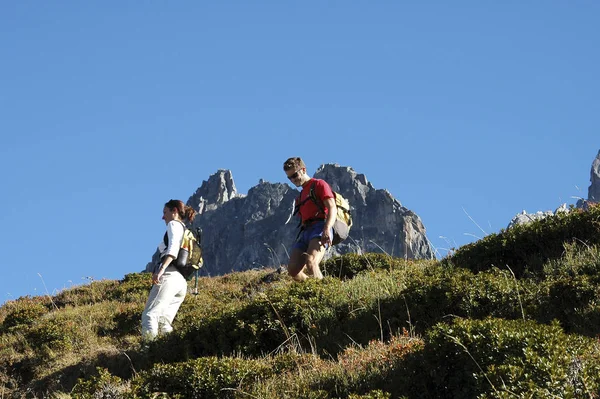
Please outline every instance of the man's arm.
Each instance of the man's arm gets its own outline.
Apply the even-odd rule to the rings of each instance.
[[[324,227],[321,240],[322,245],[329,244],[331,245],[332,239],[329,232],[331,228],[332,229],[337,217],[337,209],[336,204],[334,198],[328,198],[324,200],[324,205],[328,210],[327,216]]]

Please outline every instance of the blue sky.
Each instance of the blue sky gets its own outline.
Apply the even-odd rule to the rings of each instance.
[[[562,203],[575,203],[574,196],[587,197],[590,167],[600,148],[600,52],[600,2],[594,1],[292,1],[4,2],[0,3],[0,133],[2,271],[0,302],[26,295],[42,295],[95,279],[121,279],[125,274],[142,270],[163,235],[162,206],[170,198],[186,199],[217,169],[231,169],[239,192],[244,193],[262,178],[271,182],[286,182],[281,164],[289,156],[303,156],[312,174],[321,163],[340,163],[366,175],[375,187],[388,189],[401,203],[421,216],[429,237],[440,253],[505,227],[517,212],[555,209]]]

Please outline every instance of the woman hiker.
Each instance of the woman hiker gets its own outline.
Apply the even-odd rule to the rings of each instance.
[[[158,247],[160,254],[160,261],[155,267],[152,278],[153,286],[151,290],[144,310],[142,314],[142,335],[144,339],[152,340],[159,334],[165,334],[173,331],[172,322],[187,293],[187,281],[177,269],[174,262],[178,255],[185,229],[184,220],[190,223],[194,220],[196,213],[193,208],[186,206],[182,201],[172,199],[164,205],[162,218],[166,224],[166,239],[162,240]]]

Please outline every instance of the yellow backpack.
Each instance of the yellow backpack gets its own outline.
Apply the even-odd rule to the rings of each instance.
[[[190,230],[181,222],[184,228],[184,232],[182,241],[177,258],[174,262],[174,264],[177,269],[183,276],[186,280],[190,280],[193,276],[203,265],[201,241],[201,231],[198,227],[195,235],[191,230]],[[168,246],[168,237],[166,232],[163,241],[166,246]]]
[[[337,217],[333,227],[334,231],[334,236],[332,241],[332,245],[335,245],[343,241],[348,237],[350,229],[352,225],[352,220],[350,212],[350,206],[348,200],[338,193],[334,191],[334,195],[336,204],[337,212]]]

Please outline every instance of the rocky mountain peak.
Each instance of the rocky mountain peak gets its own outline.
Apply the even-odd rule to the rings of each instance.
[[[338,192],[349,199],[353,203],[366,204],[366,199],[369,192],[375,189],[364,175],[356,173],[351,167],[343,167],[337,164],[324,164],[319,167],[315,173],[314,177],[328,182],[334,191]]]
[[[232,175],[231,170],[219,170],[206,180],[187,201],[187,205],[192,207],[200,214],[210,210],[216,209],[217,207],[234,198],[238,195]]]

